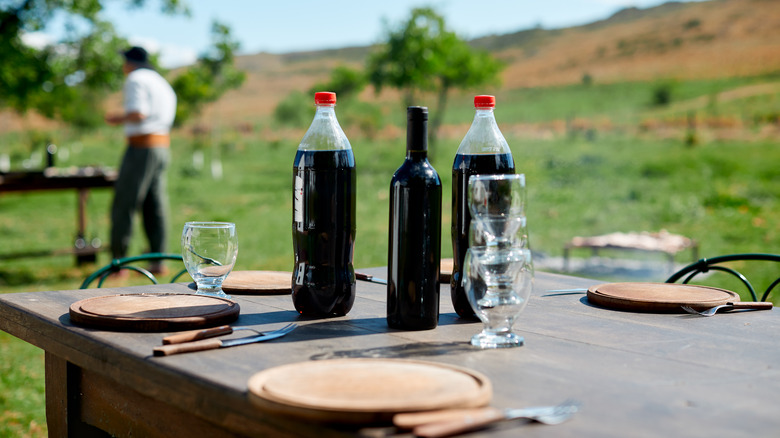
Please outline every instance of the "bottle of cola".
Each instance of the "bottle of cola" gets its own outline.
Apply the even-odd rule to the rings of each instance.
[[[356,287],[354,269],[352,265],[356,227],[355,223],[356,181],[355,162],[350,143],[339,124],[335,114],[336,94],[331,92],[316,92],[315,97],[316,112],[312,123],[298,147],[293,166],[293,240],[295,260],[292,278],[292,297],[295,308],[300,314],[318,316],[339,316],[347,314],[354,303]]]
[[[439,309],[439,279],[441,248],[441,220],[442,186],[439,176],[427,158],[427,130],[428,110],[424,107],[408,107],[407,112],[407,136],[406,159],[392,177],[390,189],[390,218],[388,256],[387,317],[389,327],[407,330],[421,330],[434,328],[438,325]]]
[[[496,122],[494,115],[495,97],[488,95],[478,95],[473,99],[476,112],[472,125],[462,141],[456,154],[452,172],[452,226],[451,231],[453,250],[453,270],[451,278],[451,295],[454,308],[460,317],[474,317],[474,312],[469,303],[462,282],[462,269],[465,256],[469,246],[469,231],[471,223],[471,216],[468,204],[468,187],[469,177],[476,174],[510,174],[515,172],[514,161],[509,147]]]

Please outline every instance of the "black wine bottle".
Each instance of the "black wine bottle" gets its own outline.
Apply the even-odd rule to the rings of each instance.
[[[389,327],[407,330],[420,330],[436,328],[438,322],[440,296],[439,292],[440,280],[442,183],[437,173],[427,158],[427,126],[428,112],[426,107],[408,107],[407,112],[407,148],[406,159],[392,177],[390,189],[390,225],[388,255],[387,320]]]

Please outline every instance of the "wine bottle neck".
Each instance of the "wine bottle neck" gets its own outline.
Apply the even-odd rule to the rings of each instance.
[[[411,150],[407,149],[407,152],[406,156],[407,160],[418,161],[420,161],[428,158],[427,150]]]
[[[407,157],[412,152],[423,152],[427,155],[428,144],[427,127],[427,108],[424,113],[421,111],[411,112],[407,119]]]

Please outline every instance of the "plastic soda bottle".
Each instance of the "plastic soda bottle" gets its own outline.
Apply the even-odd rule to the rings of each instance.
[[[474,97],[475,115],[471,127],[463,139],[457,151],[452,170],[452,226],[451,231],[453,250],[453,270],[451,278],[451,296],[454,308],[460,317],[471,317],[475,315],[468,301],[462,282],[462,269],[465,256],[469,246],[469,231],[471,223],[471,216],[468,204],[468,187],[469,177],[476,174],[510,174],[515,172],[514,161],[509,147],[496,122],[494,115],[495,97],[490,95],[479,95]]]
[[[337,119],[335,111],[336,94],[331,92],[316,92],[315,97],[316,112],[310,127],[300,142],[293,165],[293,226],[294,266],[292,278],[292,298],[296,310],[302,315],[339,316],[347,314],[353,306],[356,288],[353,261],[356,221],[355,205],[356,199],[356,183],[355,160],[351,146]]]

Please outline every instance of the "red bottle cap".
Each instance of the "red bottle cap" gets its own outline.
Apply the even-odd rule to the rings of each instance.
[[[475,108],[495,108],[495,97],[491,95],[477,95],[474,99],[474,104]]]
[[[336,93],[332,92],[315,92],[315,105],[321,105],[336,104]]]

